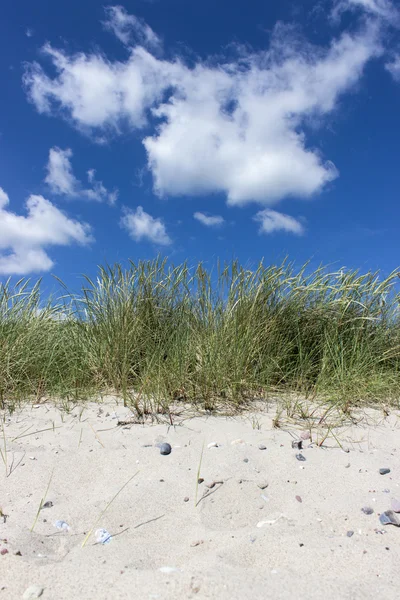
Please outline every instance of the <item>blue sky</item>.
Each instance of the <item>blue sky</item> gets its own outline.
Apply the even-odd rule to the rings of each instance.
[[[0,27],[0,278],[43,275],[49,283],[52,272],[74,286],[80,273],[95,274],[97,264],[166,255],[175,262],[237,258],[243,263],[254,264],[263,256],[267,262],[280,260],[287,255],[299,264],[308,261],[389,272],[399,266],[398,249],[400,176],[398,142],[400,127],[400,12],[390,0],[315,0],[269,2],[256,0],[204,1],[180,0],[131,1],[118,5],[102,5],[94,0],[22,1],[4,5]]]

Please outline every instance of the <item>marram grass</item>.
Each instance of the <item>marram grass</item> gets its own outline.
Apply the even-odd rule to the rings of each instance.
[[[235,262],[208,270],[201,264],[191,267],[185,263],[175,267],[160,258],[153,261],[131,262],[126,270],[119,265],[100,268],[96,281],[86,277],[79,295],[64,290],[58,299],[44,302],[40,290],[40,281],[32,285],[28,279],[0,284],[0,407],[11,408],[18,402],[51,397],[75,402],[105,392],[116,392],[140,414],[166,410],[178,397],[211,410],[223,404],[240,406],[254,397],[266,397],[269,392],[294,392],[314,397],[319,395],[348,409],[351,405],[382,400],[397,402],[400,396],[400,331],[398,281],[397,271],[383,279],[378,274],[320,268],[311,273],[307,265],[297,270],[286,261],[279,265],[266,266],[262,263],[252,271]]]

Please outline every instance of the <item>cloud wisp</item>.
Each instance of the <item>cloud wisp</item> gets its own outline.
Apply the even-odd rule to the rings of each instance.
[[[139,206],[134,210],[127,208],[124,209],[124,213],[121,219],[120,224],[129,234],[132,239],[137,242],[148,241],[156,245],[165,246],[169,245],[173,242],[167,233],[165,225],[161,218],[156,218],[145,212],[142,206]]]
[[[71,161],[73,154],[70,148],[63,150],[57,147],[50,148],[48,162],[46,168],[47,173],[45,181],[53,194],[73,198],[84,198],[99,202],[106,202],[112,205],[116,202],[118,195],[118,190],[108,191],[101,181],[96,180],[94,168],[87,171],[88,182],[92,186],[86,189],[81,182],[76,178],[73,172]]]

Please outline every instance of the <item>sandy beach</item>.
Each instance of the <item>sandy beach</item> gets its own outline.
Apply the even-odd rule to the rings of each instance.
[[[399,414],[368,410],[358,414],[352,423],[339,428],[318,447],[322,432],[312,431],[312,439],[303,440],[303,449],[292,448],[292,442],[306,436],[307,427],[287,422],[274,429],[275,409],[254,411],[238,416],[182,416],[173,423],[116,424],[131,419],[129,410],[109,399],[102,404],[86,404],[67,413],[51,404],[29,405],[6,417],[0,443],[5,461],[0,461],[0,508],[0,599],[35,598],[46,600],[131,598],[158,599],[214,598],[218,599],[267,598],[354,599],[397,598],[399,589],[400,527],[380,524],[379,515],[391,508],[392,501],[400,500]],[[159,443],[168,442],[172,448],[170,455],[161,455]],[[381,468],[391,469],[381,476]]]

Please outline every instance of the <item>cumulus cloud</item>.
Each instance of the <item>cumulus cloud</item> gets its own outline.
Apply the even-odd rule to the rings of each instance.
[[[137,43],[149,49],[156,50],[160,48],[161,44],[160,38],[157,35],[144,20],[128,13],[124,7],[120,6],[110,6],[105,8],[106,14],[106,19],[103,23],[104,27],[112,32],[123,44],[128,46],[132,43]]]
[[[208,227],[216,227],[220,226],[225,222],[223,217],[215,215],[215,216],[208,215],[201,212],[195,212],[193,215],[194,218],[204,225]]]
[[[307,141],[308,125],[318,122],[335,110],[342,95],[357,86],[367,61],[381,53],[379,26],[370,19],[355,33],[344,33],[325,47],[314,47],[301,40],[292,28],[277,26],[268,50],[259,52],[237,49],[237,59],[227,61],[212,59],[189,66],[177,58],[170,60],[159,59],[146,48],[143,41],[131,46],[127,61],[110,61],[99,53],[70,54],[47,45],[42,52],[51,62],[56,74],[49,75],[37,62],[28,66],[24,78],[28,96],[39,112],[64,116],[80,129],[106,135],[111,129],[114,134],[127,128],[138,129],[150,125],[154,130],[143,139],[149,167],[153,176],[155,192],[160,195],[193,195],[223,192],[229,205],[243,205],[250,202],[271,206],[286,197],[312,197],[338,176],[338,169]],[[107,14],[129,16],[117,6]]]
[[[172,242],[166,231],[165,223],[159,218],[154,218],[143,210],[142,206],[138,206],[135,210],[125,208],[123,217],[121,219],[121,226],[127,230],[131,238],[138,242],[148,240],[157,245],[170,245]]]
[[[283,231],[300,235],[304,234],[304,226],[297,220],[290,216],[271,209],[264,209],[256,214],[253,219],[260,224],[259,233],[262,234],[269,234],[278,231]]]
[[[70,218],[42,196],[30,195],[26,202],[27,216],[20,216],[9,210],[9,197],[1,187],[0,190],[0,274],[14,274],[25,275],[32,272],[50,271],[54,263],[45,249],[52,246],[68,246],[74,243],[85,245],[92,241],[91,230],[90,226]]]
[[[63,150],[56,147],[50,148],[48,162],[46,167],[47,173],[45,180],[53,194],[68,196],[72,198],[77,197],[84,197],[88,199],[100,202],[104,201],[114,205],[119,193],[115,190],[111,192],[107,190],[101,181],[97,181],[95,177],[95,170],[91,169],[87,171],[88,182],[91,184],[92,188],[85,188],[79,180],[74,176],[70,158],[74,155],[70,149]]]

